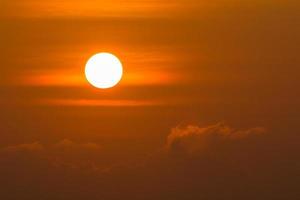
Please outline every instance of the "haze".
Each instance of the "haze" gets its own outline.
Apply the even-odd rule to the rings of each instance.
[[[201,0],[159,0],[123,1],[119,0],[105,1],[56,0],[50,1],[26,0],[0,0],[0,103],[1,107],[0,122],[0,198],[9,200],[100,199],[186,200],[215,199],[253,200],[294,199],[299,198],[299,159],[300,67],[299,53],[300,41],[300,2],[291,0]],[[84,68],[88,59],[97,52],[112,52],[122,60],[124,71],[123,79],[116,87],[103,91],[91,86],[85,79]]]

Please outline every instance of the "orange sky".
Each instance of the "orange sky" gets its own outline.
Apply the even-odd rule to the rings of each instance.
[[[57,0],[49,1],[27,0],[1,0],[0,5],[0,161],[0,199],[52,200],[110,199],[180,200],[211,199],[296,199],[299,195],[297,188],[299,184],[299,125],[300,97],[299,88],[300,4],[292,0],[211,0],[131,0],[127,1],[115,0]],[[96,89],[87,82],[84,75],[84,68],[88,59],[97,52],[110,52],[118,56],[123,63],[124,75],[121,81],[116,87],[106,90]]]

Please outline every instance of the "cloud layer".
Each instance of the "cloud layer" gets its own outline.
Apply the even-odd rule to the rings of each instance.
[[[296,174],[300,162],[294,157],[295,153],[281,149],[279,144],[265,139],[272,133],[264,134],[266,130],[261,127],[257,127],[241,130],[235,129],[223,123],[219,123],[209,126],[190,125],[185,127],[175,127],[171,131],[164,146],[165,151],[160,151],[135,163],[111,166],[98,162],[104,157],[102,146],[96,143],[76,142],[67,138],[53,144],[44,144],[37,142],[10,146],[2,149],[0,160],[0,175],[6,183],[0,190],[0,197],[4,199],[65,199],[80,200],[86,198],[119,200],[119,198],[136,200],[141,199],[150,200],[183,199],[187,200],[202,199],[241,199],[245,200],[258,199],[292,199],[297,196],[295,186],[299,179]],[[280,189],[280,194],[274,194],[274,191]],[[279,151],[282,155],[280,157],[276,156]]]

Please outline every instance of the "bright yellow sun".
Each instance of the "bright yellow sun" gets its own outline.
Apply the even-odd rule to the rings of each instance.
[[[98,53],[90,58],[87,63],[85,69],[85,74],[87,79],[90,84],[97,88],[105,89],[113,87],[120,81],[122,77],[123,71],[122,65],[119,59],[115,56],[109,53]]]

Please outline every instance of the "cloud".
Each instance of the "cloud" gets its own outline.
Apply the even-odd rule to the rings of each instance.
[[[27,143],[15,145],[4,147],[6,148],[3,148],[4,151],[13,152],[17,152],[21,151],[32,152],[40,151],[44,149],[44,145],[39,142],[34,142],[32,143]]]
[[[222,147],[224,144],[228,144],[264,133],[266,132],[265,128],[261,127],[257,127],[244,130],[239,130],[232,128],[228,126],[223,123],[217,123],[217,124],[209,126],[204,127],[200,127],[196,125],[189,125],[183,128],[179,127],[173,128],[170,134],[167,139],[166,147],[168,152],[192,155],[195,154],[202,153],[210,149],[210,150]]]
[[[19,160],[22,164],[19,165],[24,165],[24,163],[35,163],[32,165],[36,165],[38,163],[44,163],[50,167],[55,167],[58,169],[82,169],[88,171],[95,171],[98,167],[97,158],[103,154],[101,154],[102,150],[101,146],[95,143],[89,142],[76,142],[72,140],[68,139],[64,139],[55,143],[49,144],[43,144],[39,142],[28,143],[13,145],[2,148],[1,155],[9,160]]]
[[[85,143],[77,143],[69,139],[64,139],[60,141],[54,145],[56,148],[65,149],[74,149],[95,150],[99,150],[100,148],[100,146],[98,144],[89,142]]]

